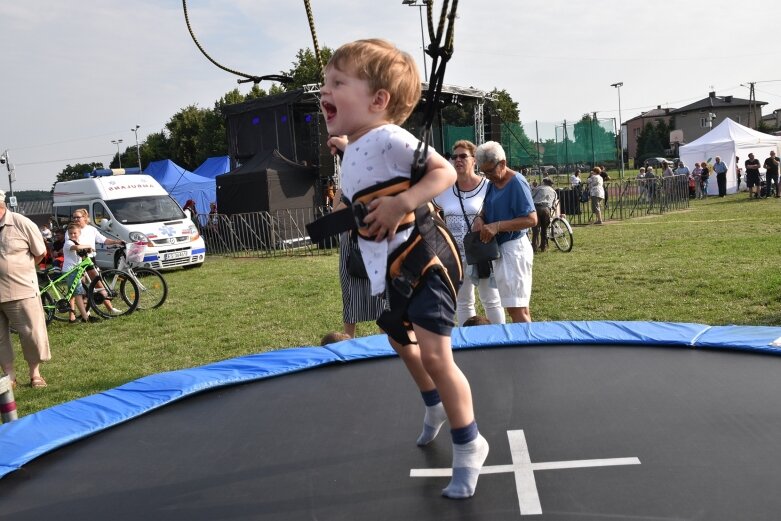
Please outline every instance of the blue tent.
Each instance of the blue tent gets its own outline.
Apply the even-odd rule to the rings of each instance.
[[[227,173],[231,171],[229,156],[217,156],[208,158],[197,168],[192,172],[196,175],[212,179],[219,175]]]
[[[195,201],[198,214],[208,214],[211,202],[216,202],[216,185],[215,180],[197,175],[169,160],[152,161],[144,170],[144,173],[155,178],[172,197],[183,207],[189,199]]]

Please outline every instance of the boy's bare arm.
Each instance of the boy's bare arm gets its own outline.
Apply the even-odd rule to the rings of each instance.
[[[376,236],[377,241],[394,238],[398,226],[404,216],[435,197],[454,184],[456,179],[456,172],[452,165],[440,155],[436,153],[429,158],[426,164],[427,171],[418,182],[407,190],[395,196],[389,196],[377,198],[368,205],[370,211],[364,220],[369,226],[369,234]]]

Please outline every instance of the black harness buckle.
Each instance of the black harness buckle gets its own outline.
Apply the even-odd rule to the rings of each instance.
[[[355,222],[358,228],[365,228],[369,225],[365,223],[364,218],[368,215],[369,211],[364,203],[359,201],[352,204],[352,211]]]

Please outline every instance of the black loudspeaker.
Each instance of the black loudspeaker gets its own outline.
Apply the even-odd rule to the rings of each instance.
[[[318,113],[317,118],[317,130],[319,137],[319,156],[318,163],[320,167],[320,173],[319,177],[322,179],[326,179],[333,176],[335,172],[334,160],[327,143],[329,136],[323,115]]]
[[[319,143],[320,139],[319,130],[319,116],[317,112],[295,111],[294,116],[295,126],[294,124],[295,133],[294,140],[296,147],[296,155],[295,160],[302,163],[304,162],[308,165],[315,166],[319,164]]]
[[[495,141],[501,143],[502,134],[501,129],[501,118],[495,114],[491,114],[485,118],[485,128],[484,126],[485,141]]]

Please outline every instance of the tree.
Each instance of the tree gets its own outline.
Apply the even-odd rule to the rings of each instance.
[[[144,142],[141,146],[142,165],[148,165],[150,162],[169,158],[170,142],[164,131],[149,134]]]
[[[505,89],[499,90],[495,87],[490,93],[496,97],[493,103],[494,110],[498,110],[504,123],[520,123],[518,103],[514,101],[509,93]]]
[[[193,170],[209,156],[206,150],[210,147],[208,141],[208,130],[209,110],[200,108],[193,104],[181,110],[172,117],[166,125],[170,135],[169,146],[169,153],[172,160],[188,170]]]
[[[84,178],[86,174],[90,173],[97,169],[103,169],[104,167],[103,163],[91,162],[93,163],[78,163],[74,165],[67,164],[65,168],[56,175],[56,182],[75,180]],[[52,185],[51,193],[53,193],[54,185]]]
[[[670,132],[674,126],[674,122],[672,119],[669,124],[660,119],[653,122],[647,122],[638,137],[637,142],[637,157],[639,163],[650,157],[659,156],[664,156],[666,151],[669,147],[669,138]]]
[[[292,63],[293,67],[288,71],[281,71],[281,74],[291,77],[293,81],[284,85],[284,90],[288,91],[297,89],[309,84],[322,84],[322,73],[316,59],[314,51],[308,48],[304,48],[299,50],[296,56],[296,60]],[[324,47],[320,52],[322,62],[324,66],[332,56],[334,51],[328,47]]]
[[[74,165],[68,164],[62,171],[57,174],[56,179],[57,182],[66,181],[85,178],[85,174],[90,173],[97,169],[103,169],[104,167],[103,163],[91,162],[93,163],[78,163]]]

